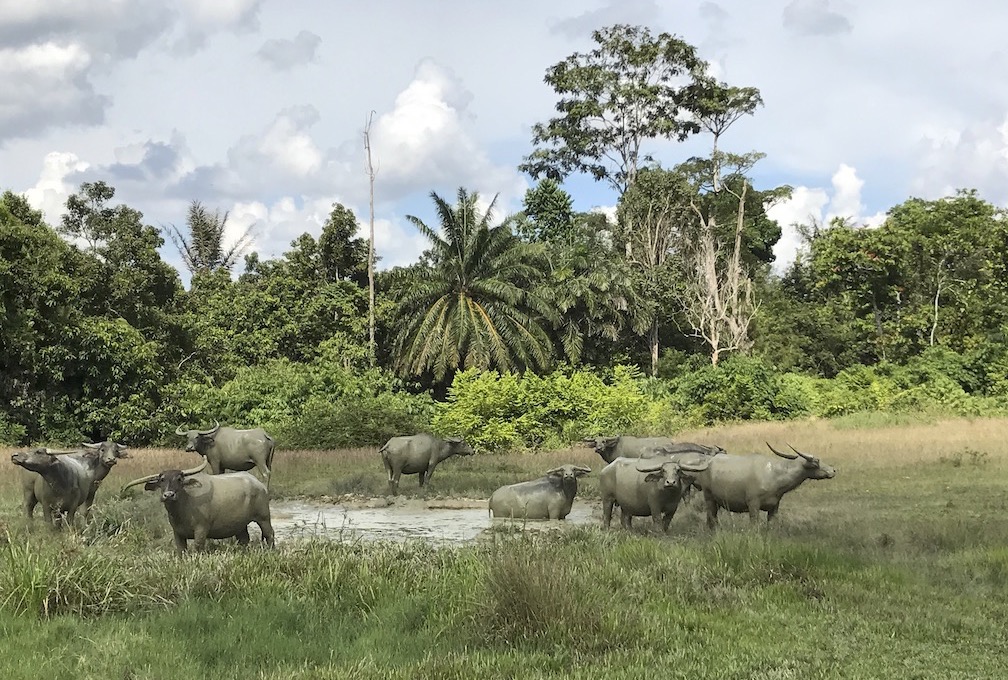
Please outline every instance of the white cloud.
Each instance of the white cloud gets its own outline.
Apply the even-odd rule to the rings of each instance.
[[[35,185],[24,192],[26,199],[33,208],[42,211],[44,218],[49,225],[59,225],[60,218],[65,212],[65,201],[78,187],[68,185],[65,178],[72,173],[84,171],[89,167],[87,163],[79,159],[75,154],[70,153],[50,152],[45,158],[40,176]]]
[[[321,37],[310,31],[302,30],[292,39],[272,39],[265,42],[255,54],[279,70],[289,70],[296,66],[307,64],[317,60],[317,51],[322,41]]]
[[[922,132],[918,153],[920,170],[912,183],[913,190],[926,198],[936,198],[952,194],[959,188],[976,188],[987,199],[1000,204],[1008,203],[1008,113],[999,121],[978,121],[960,130],[935,127]]]
[[[53,125],[78,124],[95,124],[102,120],[109,102],[106,97],[96,94],[86,76],[91,66],[91,57],[81,44],[45,42],[18,48],[0,48],[0,113],[0,140],[38,133]]]
[[[803,244],[795,225],[809,225],[813,223],[827,227],[834,218],[843,219],[853,224],[874,227],[879,226],[885,219],[884,211],[868,216],[864,215],[865,208],[862,202],[861,193],[864,182],[858,177],[856,169],[846,164],[841,164],[833,175],[831,180],[832,192],[822,188],[798,186],[794,189],[790,198],[775,204],[767,210],[767,215],[781,226],[782,236],[773,249],[775,257],[773,268],[779,273],[784,271],[795,259]]]

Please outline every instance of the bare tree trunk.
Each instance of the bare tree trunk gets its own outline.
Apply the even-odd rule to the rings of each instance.
[[[934,346],[936,341],[935,336],[939,318],[939,302],[943,284],[942,268],[943,268],[947,258],[947,253],[942,256],[939,262],[936,273],[936,290],[933,305],[933,321],[930,333],[930,346]]]
[[[369,339],[368,352],[370,364],[373,368],[376,362],[375,319],[375,294],[374,271],[375,258],[374,237],[374,186],[375,172],[372,160],[370,138],[370,132],[374,110],[369,114],[364,133],[365,147],[367,158],[369,185],[369,242],[368,265],[369,299]]]
[[[650,337],[651,361],[651,375],[656,378],[657,375],[658,364],[659,356],[659,331],[657,315],[656,315],[649,333]]]

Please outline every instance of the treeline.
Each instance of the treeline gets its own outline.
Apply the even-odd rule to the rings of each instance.
[[[98,187],[86,184],[71,205],[90,205],[88,215],[70,213],[67,219],[90,225],[87,237],[69,241],[13,193],[0,197],[0,301],[4,310],[0,354],[0,435],[5,443],[62,442],[109,437],[134,444],[170,441],[178,424],[223,422],[266,426],[288,446],[338,447],[380,443],[393,434],[427,428],[464,434],[482,448],[536,448],[560,446],[582,437],[605,432],[663,432],[730,419],[780,419],[813,415],[828,417],[860,411],[924,411],[975,414],[1000,413],[1008,404],[1008,355],[1005,340],[1007,234],[1001,211],[969,192],[938,201],[911,200],[895,208],[878,230],[839,224],[808,232],[806,249],[782,277],[762,269],[756,290],[761,303],[749,349],[712,365],[706,346],[684,332],[673,303],[661,328],[664,347],[656,377],[649,377],[647,334],[634,332],[632,313],[611,301],[612,288],[571,285],[572,280],[619,276],[618,246],[577,266],[558,266],[576,249],[607,248],[600,240],[521,238],[530,218],[515,229],[514,248],[540,249],[554,266],[524,271],[529,289],[554,302],[552,316],[539,318],[550,348],[538,370],[500,372],[491,364],[464,370],[448,356],[443,377],[431,368],[416,376],[401,353],[414,309],[403,301],[438,267],[431,253],[409,269],[378,272],[378,364],[369,366],[367,342],[366,254],[351,213],[337,205],[318,240],[304,233],[283,256],[265,262],[248,254],[244,273],[234,278],[225,266],[194,272],[189,291],[159,253],[163,238],[135,209],[93,200]],[[599,234],[599,215],[573,215],[574,233]],[[571,325],[584,330],[576,355],[565,351],[565,332]],[[606,333],[593,329],[592,308],[611,318]],[[559,289],[580,300],[563,310]]]
[[[616,26],[593,33],[598,48],[549,67],[546,80],[558,92],[557,117],[533,127],[533,150],[520,167],[539,181],[527,192],[520,213],[505,216],[462,187],[452,201],[432,192],[432,220],[407,217],[430,245],[415,265],[377,272],[374,279],[375,338],[370,341],[369,247],[351,210],[335,204],[319,235],[301,234],[283,255],[267,260],[248,250],[249,234],[225,244],[227,214],[193,201],[184,226],[152,227],[138,210],[115,202],[115,189],[101,181],[85,183],[69,198],[60,224],[48,225],[23,197],[7,192],[0,199],[0,441],[19,444],[108,438],[136,444],[170,441],[179,424],[262,425],[288,446],[347,446],[379,443],[393,434],[424,428],[470,436],[481,446],[536,448],[600,433],[662,431],[724,419],[838,415],[859,410],[942,409],[960,412],[997,412],[1008,395],[1008,225],[1003,211],[969,190],[938,200],[910,199],[890,209],[880,228],[866,228],[844,222],[799,225],[804,247],[781,276],[771,270],[781,229],[766,209],[791,191],[787,186],[756,188],[749,177],[760,153],[731,154],[722,149],[729,126],[761,105],[759,90],[717,82],[689,44],[639,27]],[[561,180],[577,171],[607,182],[620,192],[616,219],[575,211]],[[668,168],[647,160],[645,145],[655,139],[683,140],[701,132],[712,136],[712,154]],[[188,289],[161,254],[167,236],[191,276]]]

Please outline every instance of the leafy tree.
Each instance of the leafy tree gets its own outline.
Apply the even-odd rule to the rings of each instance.
[[[198,201],[194,200],[189,205],[186,222],[189,238],[178,226],[170,225],[164,229],[182,258],[184,264],[193,277],[204,275],[219,269],[230,271],[251,245],[252,241],[251,225],[240,235],[230,247],[225,248],[224,242],[227,226],[228,212],[222,213],[218,210],[211,212]]]
[[[349,209],[338,203],[333,205],[332,210],[323,228],[318,244],[320,263],[327,281],[349,280],[361,287],[366,287],[368,283],[367,261],[369,248],[367,239],[355,237],[359,227],[356,217]]]
[[[422,263],[392,272],[391,282],[397,304],[395,325],[398,330],[396,341],[396,362],[401,373],[419,376],[428,371],[439,381],[459,367],[489,367],[504,370],[545,367],[550,358],[551,341],[544,323],[556,319],[554,310],[535,285],[541,277],[539,270],[543,248],[517,240],[511,229],[513,217],[492,225],[495,198],[484,212],[478,208],[479,194],[459,188],[454,207],[435,192],[431,194],[440,223],[440,229],[433,228],[414,215],[406,216],[431,243]]]
[[[73,239],[81,240],[87,243],[89,250],[93,251],[109,237],[108,228],[112,220],[112,208],[105,206],[114,196],[115,189],[103,181],[91,183],[84,182],[79,191],[69,197],[66,203],[67,212],[61,218],[60,233]]]
[[[682,140],[701,129],[693,116],[684,115],[696,109],[703,91],[706,63],[698,57],[693,46],[668,33],[653,34],[645,27],[616,25],[592,32],[596,48],[586,53],[576,53],[547,69],[545,81],[561,97],[555,107],[560,115],[533,127],[533,144],[537,147],[520,167],[534,177],[562,178],[573,172],[582,172],[609,183],[620,195],[633,183],[644,157],[642,147],[647,140],[664,138]]]
[[[523,219],[517,222],[516,227],[519,234],[528,241],[547,241],[554,242],[568,239],[571,235],[575,217],[572,197],[552,179],[544,178],[534,187],[528,190],[524,197]]]

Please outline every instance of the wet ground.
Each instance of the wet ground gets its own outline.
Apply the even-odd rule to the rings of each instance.
[[[459,500],[431,501],[397,498],[377,498],[364,501],[324,502],[313,500],[271,501],[272,524],[278,540],[313,538],[348,540],[404,541],[417,539],[440,543],[462,543],[474,541],[494,525],[507,524],[512,520],[490,519],[486,500]],[[575,500],[571,512],[563,522],[538,521],[514,522],[528,529],[547,529],[574,524],[581,525],[597,522],[598,503],[583,503]]]

